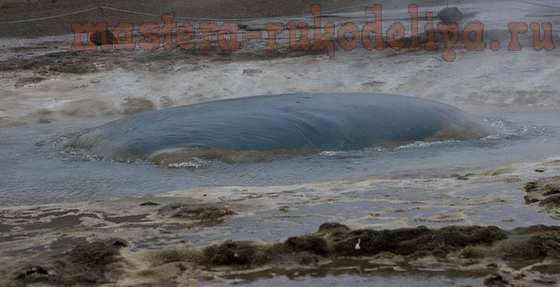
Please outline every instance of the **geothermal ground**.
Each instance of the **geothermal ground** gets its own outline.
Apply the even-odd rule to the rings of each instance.
[[[52,16],[90,7],[78,1],[0,1],[1,21],[12,23],[0,26],[0,176],[0,286],[63,286],[76,285],[121,286],[323,286],[327,285],[378,286],[557,286],[560,281],[560,162],[558,148],[560,141],[560,64],[559,49],[537,51],[531,47],[531,33],[521,35],[522,51],[507,50],[508,25],[511,21],[560,23],[556,1],[450,1],[467,15],[460,24],[475,20],[485,23],[488,38],[502,40],[501,50],[468,51],[458,42],[455,61],[445,61],[442,50],[404,49],[367,50],[361,47],[348,52],[338,46],[334,58],[323,52],[308,53],[289,49],[287,34],[281,34],[279,53],[269,54],[260,43],[252,43],[233,53],[223,53],[214,46],[206,54],[182,49],[73,51],[70,24],[76,20],[108,20],[111,26],[120,21],[142,22],[155,19],[144,15],[172,10],[184,17],[238,18],[243,31],[260,31],[269,20],[286,21],[307,16],[308,1],[289,4],[265,0],[254,6],[222,1],[157,4],[146,1],[134,6],[126,1],[88,1],[88,4],[137,11],[143,15],[101,9],[68,17],[26,23],[19,20]],[[346,152],[330,151],[311,156],[243,164],[204,162],[166,168],[143,162],[114,162],[62,147],[65,135],[144,111],[222,99],[293,92],[362,92],[399,94],[430,99],[460,107],[495,128],[496,133],[479,141],[426,143],[419,142],[367,151]],[[361,24],[369,20],[363,9],[367,3],[356,1],[321,1],[330,21],[340,24],[349,21]],[[386,3],[384,27],[407,16],[407,0]],[[446,3],[419,2],[421,12],[442,10]]]

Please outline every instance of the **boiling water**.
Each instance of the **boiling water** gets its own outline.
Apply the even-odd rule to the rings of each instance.
[[[0,205],[17,205],[72,201],[110,199],[155,194],[203,186],[227,186],[246,185],[270,186],[354,178],[373,175],[397,177],[422,176],[428,174],[448,174],[468,169],[489,168],[513,162],[537,160],[556,155],[560,137],[560,114],[556,108],[505,108],[469,106],[466,111],[478,116],[495,128],[495,133],[480,140],[457,141],[419,142],[407,144],[394,148],[365,149],[353,151],[329,151],[313,155],[251,163],[229,164],[213,160],[200,168],[168,169],[144,161],[118,162],[99,158],[63,148],[62,141],[65,135],[102,124],[110,120],[81,122],[60,122],[48,124],[3,129],[0,141],[0,169],[2,173],[0,180]]]

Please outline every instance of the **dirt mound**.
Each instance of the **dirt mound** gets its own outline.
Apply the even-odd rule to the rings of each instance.
[[[226,206],[221,204],[201,204],[179,203],[173,203],[162,207],[158,211],[158,215],[165,218],[184,220],[188,220],[204,222],[218,222],[229,216],[236,214]]]
[[[556,214],[560,213],[560,177],[550,177],[548,178],[544,178],[536,181],[528,182],[525,186],[525,191],[526,193],[525,200],[527,204],[538,204],[539,206],[544,208],[547,212],[551,213]]]
[[[50,73],[77,74],[82,74],[93,73],[98,70],[93,59],[92,53],[62,52],[58,52],[32,58],[23,58],[0,62],[0,71],[31,70],[41,75],[46,75]],[[34,82],[38,82],[37,78]]]
[[[220,245],[213,245],[205,249],[206,262],[219,265],[233,265],[269,262],[300,252],[313,254],[327,258],[348,257],[369,257],[383,253],[414,258],[432,256],[439,258],[445,258],[467,252],[469,248],[477,247],[493,249],[497,252],[488,252],[502,259],[530,260],[551,257],[555,258],[560,250],[560,228],[543,226],[521,229],[508,232],[492,226],[487,227],[477,226],[453,226],[435,230],[422,227],[391,230],[370,230],[366,229],[352,230],[343,225],[335,223],[324,223],[317,233],[289,238],[285,242],[268,246],[245,242],[237,242],[229,241]],[[215,259],[218,257],[230,259]]]
[[[29,264],[18,267],[14,275],[14,286],[25,286],[28,284],[41,282],[56,285],[63,285],[68,286],[84,284],[95,284],[104,283],[109,281],[107,274],[111,269],[111,264],[117,262],[120,253],[120,249],[127,246],[128,242],[118,239],[110,239],[102,241],[90,242],[77,244],[74,248],[67,252],[54,254],[36,260],[32,260]]]
[[[204,253],[205,262],[214,265],[248,265],[264,263],[270,260],[270,257],[265,254],[266,248],[257,245],[251,242],[243,242],[227,241],[221,244],[210,246],[204,249],[203,253]]]
[[[55,285],[97,284],[113,282],[118,277],[120,281],[127,276],[152,283],[173,282],[187,273],[191,276],[203,272],[205,277],[225,276],[233,279],[255,273],[265,276],[273,276],[278,272],[291,272],[290,270],[318,270],[324,274],[362,264],[372,267],[396,268],[409,271],[444,270],[451,272],[476,272],[487,286],[540,286],[546,282],[555,284],[554,276],[560,263],[560,227],[534,226],[505,231],[493,226],[453,226],[437,229],[422,227],[387,230],[352,229],[340,223],[325,223],[314,233],[288,238],[285,242],[266,244],[250,241],[227,241],[202,248],[177,247],[166,249],[119,253],[128,244],[121,240],[109,240],[79,244],[68,252],[50,255],[40,260],[30,260],[27,265],[18,265],[13,276],[15,287],[37,282]],[[181,208],[168,208],[170,214],[182,214]],[[270,274],[262,270],[272,270]]]

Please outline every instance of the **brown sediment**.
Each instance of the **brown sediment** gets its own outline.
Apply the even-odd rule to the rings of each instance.
[[[491,226],[451,226],[436,230],[423,227],[388,230],[353,229],[338,223],[325,223],[320,226],[317,232],[302,236],[292,237],[281,243],[266,244],[249,241],[227,241],[202,248],[177,247],[168,249],[131,252],[119,252],[127,242],[113,239],[79,244],[69,251],[19,263],[13,267],[11,277],[15,285],[33,282],[46,282],[54,285],[95,284],[130,277],[134,282],[163,283],[179,280],[179,274],[205,272],[207,276],[225,274],[229,277],[246,276],[252,272],[262,272],[263,267],[276,270],[341,267],[347,264],[354,264],[361,260],[365,264],[412,271],[429,270],[472,272],[488,276],[484,282],[487,286],[518,286],[514,284],[539,286],[555,282],[547,274],[555,274],[560,263],[560,227],[534,226],[507,231]]]
[[[425,227],[410,228],[391,230],[351,230],[343,225],[332,223],[327,223],[322,225],[316,233],[302,237],[289,238],[284,244],[285,250],[300,252],[310,252],[314,254],[331,257],[336,256],[348,256],[355,257],[372,256],[387,252],[397,255],[406,256],[434,256],[443,258],[453,252],[457,252],[468,246],[489,246],[496,242],[507,238],[507,233],[496,227],[458,227],[452,226],[437,230],[432,230]]]
[[[192,163],[187,167],[203,167],[206,161],[219,161],[227,163],[242,163],[257,162],[289,157],[311,155],[320,153],[320,150],[314,149],[275,150],[260,151],[258,150],[230,150],[208,149],[200,150],[187,150],[167,151],[159,152],[149,157],[149,161],[161,166],[170,167],[181,167],[180,163]]]
[[[94,99],[79,99],[64,103],[59,109],[39,109],[30,114],[28,117],[35,118],[40,122],[48,122],[63,119],[69,117],[82,117],[89,118],[93,117],[110,116],[115,115],[116,113],[110,104],[102,100]]]
[[[0,233],[6,232],[10,231],[13,227],[13,226],[5,224],[0,224]]]
[[[0,62],[0,71],[28,70],[32,70],[44,75],[50,72],[73,74],[83,74],[96,72],[97,68],[94,62],[97,61],[92,57],[93,53],[61,52],[57,52],[31,58],[13,59],[6,61]]]
[[[468,173],[464,174],[452,174],[451,177],[456,179],[457,180],[464,180],[464,181],[468,180],[472,177],[476,176],[476,174],[472,173]]]
[[[516,170],[514,168],[510,167],[502,167],[504,168],[500,168],[488,171],[484,173],[483,174],[483,175],[490,176],[496,176],[507,175],[512,173]]]
[[[20,87],[25,86],[31,84],[36,84],[41,82],[45,80],[47,80],[47,78],[38,76],[34,76],[30,77],[23,77],[18,79],[15,85],[15,87]]]
[[[110,217],[105,217],[106,221],[118,224],[123,223],[137,223],[144,222],[148,221],[146,217],[148,216],[145,214],[141,214],[139,215],[120,216]]]
[[[153,110],[156,108],[155,104],[150,100],[148,99],[136,97],[130,97],[125,99],[124,103],[122,105],[123,107],[122,114],[127,115],[135,114],[138,113],[146,111]]]
[[[289,238],[283,242],[241,241],[225,241],[218,243],[203,240],[235,238],[257,240],[267,238],[260,233],[241,227],[246,217],[261,216],[252,212],[259,210],[276,210],[280,206],[288,206],[290,214],[281,213],[279,217],[292,216],[292,209],[299,209],[285,201],[270,203],[284,189],[291,195],[296,187],[280,187],[270,190],[270,197],[257,198],[268,190],[245,188],[233,189],[229,188],[201,189],[189,191],[190,197],[150,197],[117,201],[27,207],[23,208],[10,207],[0,212],[3,231],[0,249],[0,278],[22,286],[23,282],[15,279],[19,274],[29,274],[30,279],[60,273],[51,261],[56,257],[62,258],[75,246],[93,238],[102,239],[117,235],[131,243],[132,249],[124,248],[98,280],[113,286],[170,286],[185,285],[184,278],[197,281],[200,286],[207,280],[252,280],[284,275],[291,278],[310,275],[369,274],[374,276],[384,272],[406,272],[405,277],[427,272],[436,276],[459,276],[480,278],[480,283],[488,275],[487,284],[503,284],[531,286],[544,286],[560,278],[555,275],[560,265],[560,227],[534,226],[507,231],[496,227],[480,226],[452,226],[440,229],[432,229],[424,227],[379,230],[361,229],[355,230],[338,223],[323,224],[316,232]],[[226,224],[209,228],[207,218],[227,219]],[[79,217],[80,221],[68,226],[55,218],[65,218],[71,216]],[[476,174],[468,181],[445,180],[453,184],[470,185],[479,179]],[[28,223],[48,224],[46,229],[21,229]],[[358,185],[368,190],[383,181],[369,180]],[[240,228],[248,233],[233,232],[230,237],[229,228]],[[62,285],[53,281],[40,281],[48,285]],[[301,205],[302,201],[296,192],[296,202]],[[336,183],[327,183],[338,192]],[[231,198],[219,191],[226,189]],[[392,228],[393,224],[385,224],[386,228]],[[4,283],[0,281],[0,286],[12,286]],[[239,198],[251,198],[240,202]],[[229,211],[239,213],[235,217]],[[86,285],[82,282],[73,285]]]
[[[473,125],[465,126],[454,124],[450,124],[440,130],[434,135],[427,140],[431,141],[452,140],[470,140],[479,139],[489,135],[489,132],[481,126],[475,126],[473,122]]]
[[[527,183],[524,188],[526,193],[525,200],[527,204],[536,204],[544,209],[548,212],[556,215],[560,214],[560,176],[553,177],[543,178],[536,181],[532,181]]]
[[[138,206],[159,206],[160,204],[156,202],[151,201],[147,201],[142,203]]]
[[[119,249],[126,247],[129,243],[120,239],[110,239],[108,240],[80,243],[70,250],[65,252],[48,254],[34,258],[20,265],[16,265],[14,272],[10,275],[12,279],[9,286],[24,286],[35,283],[43,283],[53,286],[64,286],[89,285],[105,283],[110,281],[108,273],[112,273],[112,264],[119,262]]]
[[[108,229],[116,228],[127,241],[133,239],[134,230],[146,230],[158,225],[162,231],[212,225],[218,224],[227,218],[236,214],[229,206],[219,202],[211,203],[189,198],[158,198],[157,202],[138,199],[129,199],[121,201],[105,202],[97,204],[89,203],[81,203],[57,206],[18,207],[0,210],[0,242],[5,243],[0,253],[0,257],[5,255],[16,254],[18,250],[25,250],[27,245],[31,255],[40,249],[52,249],[51,243],[60,237],[62,231],[67,237],[77,238],[98,235],[103,237],[108,233]],[[158,230],[153,233],[161,235]]]
[[[224,218],[236,214],[226,206],[222,204],[206,203],[208,204],[192,203],[173,203],[163,207],[158,210],[158,215],[162,217],[178,220],[188,220],[208,223],[215,222],[221,222]]]
[[[284,242],[273,244],[262,244],[246,241],[228,241],[197,250],[181,251],[188,256],[181,259],[178,251],[173,251],[165,262],[191,262],[193,270],[210,268],[216,273],[223,269],[212,269],[216,267],[226,268],[230,278],[236,278],[235,273],[244,278],[252,270],[256,272],[265,266],[276,271],[282,269],[295,269],[341,267],[345,264],[355,264],[357,260],[363,260],[373,265],[402,268],[411,271],[442,267],[448,271],[478,272],[491,275],[484,282],[490,286],[499,281],[510,283],[529,282],[535,286],[552,279],[542,274],[555,269],[560,259],[560,227],[536,226],[505,231],[495,227],[470,226],[464,227],[452,226],[440,229],[429,229],[424,227],[377,231],[368,229],[352,230],[347,226],[337,223],[324,223],[316,233],[290,238]],[[520,271],[526,266],[524,273],[512,279],[508,269]],[[532,265],[539,266],[539,270],[531,270]]]

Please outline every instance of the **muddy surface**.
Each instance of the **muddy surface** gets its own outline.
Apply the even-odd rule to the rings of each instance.
[[[381,51],[339,49],[332,59],[325,53],[286,49],[288,43],[286,33],[279,38],[283,47],[275,54],[266,53],[262,45],[252,42],[236,53],[224,53],[214,47],[203,53],[178,49],[149,51],[105,50],[78,52],[71,50],[70,24],[76,21],[160,21],[159,13],[173,11],[184,17],[281,17],[274,20],[305,19],[310,1],[140,1],[42,1],[0,0],[1,21],[15,21],[60,14],[93,7],[88,13],[41,21],[0,25],[0,164],[7,173],[0,182],[0,286],[233,286],[442,286],[555,286],[560,283],[559,210],[560,161],[557,157],[560,50],[538,51],[530,48],[531,34],[522,35],[523,50],[513,53],[505,48],[508,38],[507,24],[512,21],[560,23],[560,18],[545,7],[517,1],[460,1],[464,21],[481,20],[488,29],[488,38],[502,40],[502,50],[467,51],[459,44],[454,62],[445,62],[440,51],[386,49]],[[80,157],[50,147],[53,138],[132,114],[174,106],[255,95],[322,91],[395,93],[428,98],[477,112],[496,104],[510,113],[485,113],[498,116],[490,122],[500,128],[513,122],[520,127],[494,144],[490,138],[464,151],[462,143],[447,143],[420,150],[426,143],[399,146],[399,152],[366,154],[376,165],[364,160],[364,155],[331,153],[268,165],[176,166],[172,169],[146,167],[139,163],[115,163]],[[319,1],[324,10],[335,9],[327,18],[339,24],[349,21],[364,22],[363,1]],[[406,6],[412,1],[382,1],[387,12],[385,26],[408,17]],[[268,19],[235,20],[243,31],[261,31]],[[446,6],[442,1],[419,1],[421,8],[439,10]],[[96,8],[103,4],[117,9],[132,7],[143,15]],[[550,106],[546,114],[531,106]],[[86,120],[88,125],[66,124]],[[541,4],[558,5],[552,1],[541,0]]]
[[[46,283],[50,285],[65,286],[70,286],[80,284],[86,284],[90,285],[103,283],[108,281],[106,274],[111,271],[111,265],[118,261],[119,249],[128,246],[125,241],[117,239],[108,239],[110,240],[91,242],[84,242],[76,243],[72,249],[62,253],[44,254],[25,265],[21,267],[17,267],[20,271],[12,275],[14,282],[8,284],[8,286],[26,286],[35,283]]]
[[[41,282],[56,286],[61,285],[94,284],[113,282],[120,286],[132,280],[137,284],[181,284],[185,274],[197,276],[202,282],[218,277],[243,280],[281,273],[297,277],[300,271],[304,273],[337,271],[343,273],[345,267],[349,273],[356,268],[365,273],[373,273],[382,270],[414,271],[427,270],[437,273],[448,273],[460,271],[480,277],[486,276],[483,282],[488,286],[548,286],[558,283],[557,269],[560,263],[560,227],[535,226],[505,231],[493,226],[486,227],[476,226],[462,227],[452,226],[433,230],[426,227],[386,230],[351,229],[339,223],[324,223],[312,234],[289,238],[284,243],[266,244],[247,241],[229,241],[197,249],[181,247],[147,251],[119,252],[129,244],[121,239],[113,239],[79,243],[69,250],[44,255],[26,260],[7,269],[12,273],[5,274],[4,278],[11,278],[7,286],[24,286],[29,283]]]
[[[533,181],[529,182],[525,185],[525,190],[526,194],[525,199],[528,204],[538,205],[540,207],[544,208],[548,212],[556,216],[560,215],[560,177],[549,177],[537,181]]]
[[[402,180],[371,178],[341,182],[326,182],[307,186],[202,188],[172,193],[164,196],[108,201],[72,203],[1,208],[0,245],[4,283],[8,286],[22,286],[33,283],[43,283],[54,286],[89,284],[111,284],[115,286],[168,286],[196,284],[227,285],[236,282],[246,284],[271,284],[280,278],[290,278],[289,285],[302,280],[317,284],[323,277],[334,282],[339,280],[357,283],[358,278],[404,283],[407,279],[380,279],[408,274],[406,278],[418,276],[427,282],[442,283],[429,276],[438,276],[459,284],[472,281],[474,285],[501,286],[552,286],[557,283],[560,263],[560,230],[555,219],[539,207],[525,204],[523,186],[546,186],[558,178],[550,176],[560,171],[558,159],[514,165],[495,169],[412,179],[404,186]],[[545,168],[545,172],[534,171]]]

